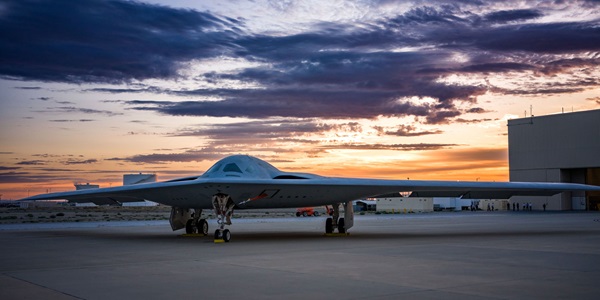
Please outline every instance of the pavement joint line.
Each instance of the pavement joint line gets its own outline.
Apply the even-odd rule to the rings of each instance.
[[[39,287],[52,291],[71,297],[78,299],[86,300],[84,299],[86,298],[82,298],[75,295],[71,294],[58,290],[39,284],[36,283],[10,274],[8,273],[1,273],[1,274],[14,279],[20,281]]]

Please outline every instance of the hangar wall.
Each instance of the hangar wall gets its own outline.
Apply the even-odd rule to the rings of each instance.
[[[596,175],[600,167],[600,110],[586,111],[508,120],[509,162],[510,181],[567,182],[600,185],[600,179]],[[525,203],[532,203],[534,210],[541,210],[544,203],[551,210],[576,210],[597,209],[600,202],[596,203],[597,195],[582,193],[564,193],[550,197],[513,197],[510,202]]]

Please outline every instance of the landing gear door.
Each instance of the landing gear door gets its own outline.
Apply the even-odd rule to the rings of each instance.
[[[345,203],[344,212],[344,222],[345,222],[344,226],[346,230],[351,229],[349,228],[353,227],[354,216],[353,207],[353,201],[349,201]]]
[[[172,230],[175,231],[183,228],[186,226],[186,222],[191,218],[191,210],[177,207],[172,207],[170,216],[169,220]]]

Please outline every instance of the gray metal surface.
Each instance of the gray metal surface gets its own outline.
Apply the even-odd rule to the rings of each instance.
[[[325,237],[322,233],[325,218],[283,218],[239,219],[231,227],[233,235],[231,244],[215,244],[210,237],[187,238],[170,231],[165,224],[146,223],[142,226],[105,226],[98,222],[96,226],[63,228],[31,227],[0,230],[0,299],[245,299],[415,299],[529,299],[534,298],[557,299],[596,299],[600,288],[600,214],[585,212],[536,213],[516,212],[491,213],[481,212],[462,212],[407,215],[356,216],[355,225],[350,235],[345,237]]]
[[[600,110],[591,110],[579,112],[509,120],[508,125],[509,157],[511,176],[511,180],[519,181],[518,171],[531,171],[543,169],[566,169],[600,167],[600,117]]]

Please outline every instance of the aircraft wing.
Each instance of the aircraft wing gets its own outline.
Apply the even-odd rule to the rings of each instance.
[[[389,180],[321,177],[301,179],[261,179],[228,177],[220,178],[206,178],[198,177],[179,181],[163,182],[55,193],[38,195],[22,199],[26,201],[39,200],[65,199],[71,202],[93,202],[99,204],[110,204],[148,200],[167,205],[185,208],[212,208],[212,196],[219,193],[230,195],[238,208],[275,208],[317,206],[345,202],[363,198],[385,195],[396,195],[400,192],[410,192],[411,197],[461,197],[465,199],[506,199],[516,195],[537,196],[548,196],[567,191],[600,191],[600,187],[580,184],[560,183],[494,182],[421,181],[417,180]]]

